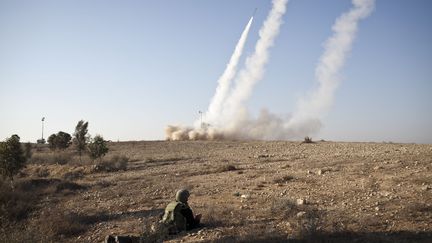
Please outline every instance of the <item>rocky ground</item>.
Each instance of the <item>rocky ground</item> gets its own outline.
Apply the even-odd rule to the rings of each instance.
[[[63,165],[38,163],[29,164],[19,180],[42,184],[57,183],[56,189],[46,189],[28,218],[17,223],[20,229],[44,234],[45,241],[77,242],[102,242],[107,234],[120,234],[143,235],[147,239],[161,237],[161,233],[154,230],[154,225],[165,207],[174,196],[177,189],[186,188],[191,191],[190,204],[195,213],[203,214],[203,228],[164,238],[168,242],[213,242],[304,241],[345,242],[349,240],[360,242],[429,242],[432,238],[432,145],[381,143],[347,143],[322,141],[313,143],[278,141],[156,141],[152,142],[127,142],[110,144],[110,155],[125,155],[129,160],[126,170],[111,172],[97,172],[92,164],[67,163]],[[11,239],[20,235],[19,231],[2,237]],[[62,225],[69,230],[54,230]]]

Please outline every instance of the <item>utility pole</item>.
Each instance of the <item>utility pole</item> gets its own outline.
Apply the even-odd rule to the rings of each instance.
[[[44,140],[43,135],[44,127],[44,123],[45,117],[42,117],[41,122],[42,120],[42,138],[40,139]]]
[[[44,127],[44,123],[45,117],[42,117],[41,121],[42,123],[42,137],[41,139],[37,139],[37,144],[45,144],[45,139],[43,137]]]

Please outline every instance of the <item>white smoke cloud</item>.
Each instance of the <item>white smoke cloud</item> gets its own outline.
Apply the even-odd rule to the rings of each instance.
[[[299,138],[316,133],[321,127],[321,119],[328,111],[333,101],[334,93],[340,81],[339,73],[345,62],[350,51],[358,29],[358,22],[370,15],[374,8],[375,0],[352,0],[353,6],[349,11],[341,15],[336,21],[332,28],[333,34],[325,43],[323,53],[316,68],[315,75],[319,85],[306,97],[300,100],[294,113],[290,116],[281,117],[264,109],[256,119],[250,117],[244,103],[249,99],[256,83],[263,77],[269,57],[269,50],[278,34],[286,8],[287,0],[273,0],[273,6],[259,33],[260,37],[255,47],[255,52],[246,59],[245,69],[241,70],[235,81],[236,86],[231,91],[230,96],[227,95],[231,81],[235,74],[238,59],[241,54],[242,48],[235,54],[237,59],[231,58],[232,65],[228,64],[229,72],[226,70],[219,80],[219,85],[211,104],[216,108],[209,109],[205,117],[211,121],[211,127],[184,128],[179,126],[167,126],[166,133],[168,140],[209,139],[220,139],[224,138],[233,139],[288,139]]]
[[[195,121],[195,128],[186,128],[179,126],[168,126],[166,130],[166,139],[171,140],[200,139],[227,138],[244,138],[255,137],[247,135],[249,130],[255,131],[258,129],[245,129],[246,127],[238,130],[242,125],[249,124],[247,127],[252,128],[255,121],[248,119],[247,111],[243,104],[249,97],[256,82],[263,78],[265,64],[268,62],[269,54],[269,49],[273,44],[275,39],[279,32],[280,25],[282,24],[282,17],[285,12],[287,0],[273,0],[271,10],[259,32],[259,39],[255,47],[255,52],[249,57],[246,60],[245,68],[241,71],[236,81],[236,86],[227,98],[227,95],[230,90],[231,81],[235,75],[238,62],[242,52],[253,17],[249,21],[238,42],[234,52],[223,74],[218,81],[218,87],[209,107],[208,111],[203,115],[206,122],[210,122],[211,127],[202,127],[201,120]]]

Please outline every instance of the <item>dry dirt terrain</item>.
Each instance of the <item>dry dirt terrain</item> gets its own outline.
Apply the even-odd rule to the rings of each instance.
[[[315,143],[276,141],[154,141],[109,143],[110,151],[106,157],[107,161],[115,155],[125,156],[128,161],[126,169],[112,172],[99,169],[85,157],[82,163],[78,162],[75,154],[67,161],[57,164],[43,161],[53,154],[46,148],[35,150],[32,161],[15,182],[17,190],[37,194],[31,198],[32,206],[20,220],[3,219],[2,232],[3,241],[81,242],[102,242],[107,234],[119,234],[141,235],[145,241],[158,238],[168,242],[402,242],[432,242],[432,145],[381,143],[349,143],[320,141]],[[176,235],[165,236],[155,226],[164,208],[174,197],[176,190],[187,187],[191,192],[189,203],[195,213],[203,214],[201,228]]]

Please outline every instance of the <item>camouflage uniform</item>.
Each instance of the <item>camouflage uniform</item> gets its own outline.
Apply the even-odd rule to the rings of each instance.
[[[168,226],[168,231],[171,233],[177,233],[181,231],[188,230],[195,228],[199,225],[199,221],[196,220],[194,216],[192,211],[187,202],[190,194],[187,190],[179,190],[176,194],[176,201],[171,202],[167,206],[163,217],[162,222]]]

